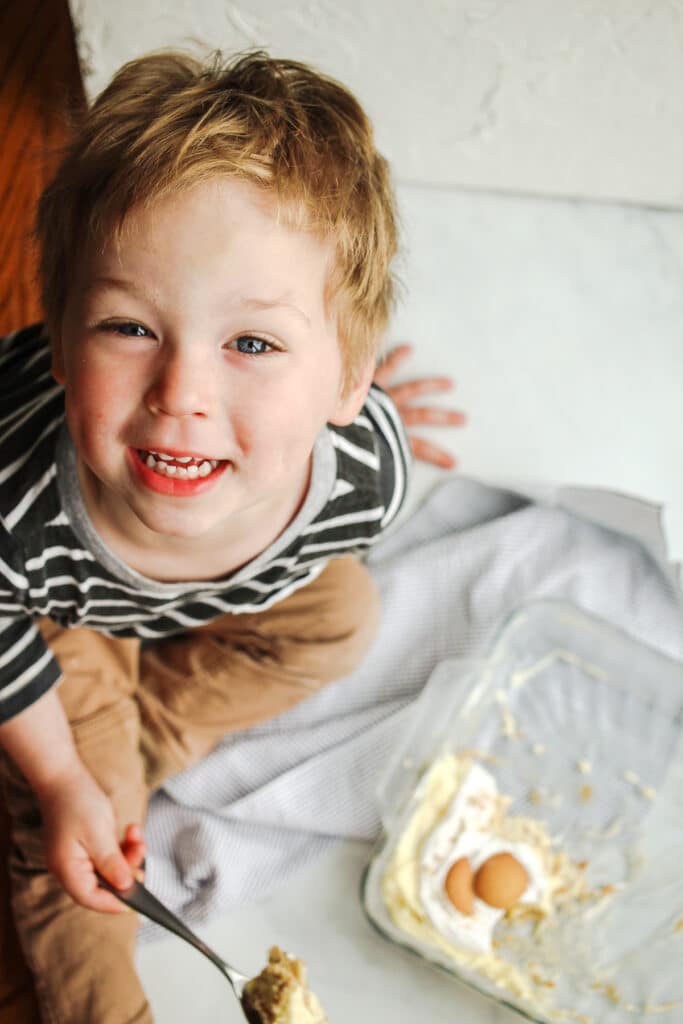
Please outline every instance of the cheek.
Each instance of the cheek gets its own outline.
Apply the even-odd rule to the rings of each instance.
[[[66,388],[66,416],[72,436],[77,443],[90,447],[111,439],[117,432],[117,428],[129,415],[132,398],[131,390],[110,374],[97,373],[83,366],[80,371],[70,376]]]
[[[318,433],[324,424],[316,417],[304,416],[301,402],[294,404],[281,399],[261,400],[251,416],[240,415],[232,418],[232,429],[239,448],[250,460],[252,464],[275,473],[281,468],[288,470],[303,463],[308,459]]]
[[[92,402],[92,395],[77,401],[72,400],[66,402],[66,418],[70,433],[77,449],[88,459],[99,453],[99,458],[113,432],[113,425],[106,409],[96,402]]]

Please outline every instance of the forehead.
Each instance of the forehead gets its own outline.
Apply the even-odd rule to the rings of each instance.
[[[334,240],[298,226],[303,216],[278,206],[270,194],[251,184],[225,178],[213,179],[132,209],[116,229],[115,225],[101,233],[82,255],[79,271],[72,283],[71,296],[80,306],[80,299],[99,306],[109,293],[123,292],[170,312],[194,314],[200,306],[209,315],[221,315],[237,306],[259,310],[290,305],[306,324],[337,322],[339,312],[331,287],[336,254]]]
[[[159,234],[197,233],[227,241],[235,234],[260,236],[327,252],[335,248],[333,232],[316,226],[303,200],[281,200],[272,190],[226,175],[216,175],[189,185],[179,186],[172,191],[147,198],[123,213],[114,213],[97,233],[100,251],[116,251],[125,247],[131,240],[137,245],[146,238]]]
[[[186,272],[191,273],[194,265],[227,262],[233,271],[236,262],[244,269],[270,273],[277,269],[285,276],[328,278],[336,262],[336,239],[330,231],[317,230],[311,226],[311,218],[302,202],[280,202],[272,192],[250,183],[226,176],[215,177],[138,204],[121,216],[114,214],[91,235],[80,263],[87,278],[96,267],[98,272],[120,269],[131,262],[136,265],[161,263],[165,266],[186,253]]]

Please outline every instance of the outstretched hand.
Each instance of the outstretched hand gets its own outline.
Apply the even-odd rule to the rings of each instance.
[[[454,383],[452,379],[444,376],[414,379],[400,384],[392,383],[398,369],[412,353],[412,345],[402,344],[391,349],[379,364],[374,375],[374,380],[390,396],[397,408],[405,425],[413,454],[415,458],[446,469],[453,468],[458,462],[447,450],[413,434],[413,427],[421,425],[462,426],[467,420],[463,412],[432,405],[413,405],[413,401],[423,396],[452,390]]]

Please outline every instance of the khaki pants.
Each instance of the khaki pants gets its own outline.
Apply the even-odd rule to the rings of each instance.
[[[281,713],[331,681],[345,676],[358,664],[374,635],[379,607],[375,585],[364,567],[351,557],[332,560],[318,578],[268,610],[256,614],[228,615],[186,634],[161,641],[141,651],[139,640],[110,638],[85,628],[62,629],[46,619],[40,625],[65,674],[58,691],[70,722],[80,756],[111,800],[121,830],[130,821],[143,821],[149,792],[164,779],[205,756],[227,732],[241,729]],[[39,812],[32,792],[18,769],[3,754],[0,764],[5,799],[11,820],[9,871],[14,922],[35,984],[41,1016],[22,1016],[22,1024],[38,1019],[51,1024],[148,1024],[153,1018],[133,964],[137,919],[136,914],[106,915],[77,906],[46,870]],[[11,985],[0,963],[0,997]],[[3,943],[11,942],[4,927]]]

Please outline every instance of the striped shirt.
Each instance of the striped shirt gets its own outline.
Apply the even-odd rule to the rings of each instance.
[[[264,552],[235,572],[219,579],[175,583],[161,582],[135,572],[106,547],[90,522],[78,484],[75,453],[65,421],[63,388],[51,377],[49,342],[40,323],[0,339],[0,723],[29,706],[58,681],[62,672],[43,640],[35,620],[46,615],[64,627],[83,626],[111,635],[152,640],[197,627],[226,613],[252,612],[265,609],[315,578],[330,558],[366,550],[395,518],[405,496],[409,463],[407,441],[399,415],[389,397],[374,384],[358,417],[348,427],[326,426],[315,442],[309,492],[294,520]]]

